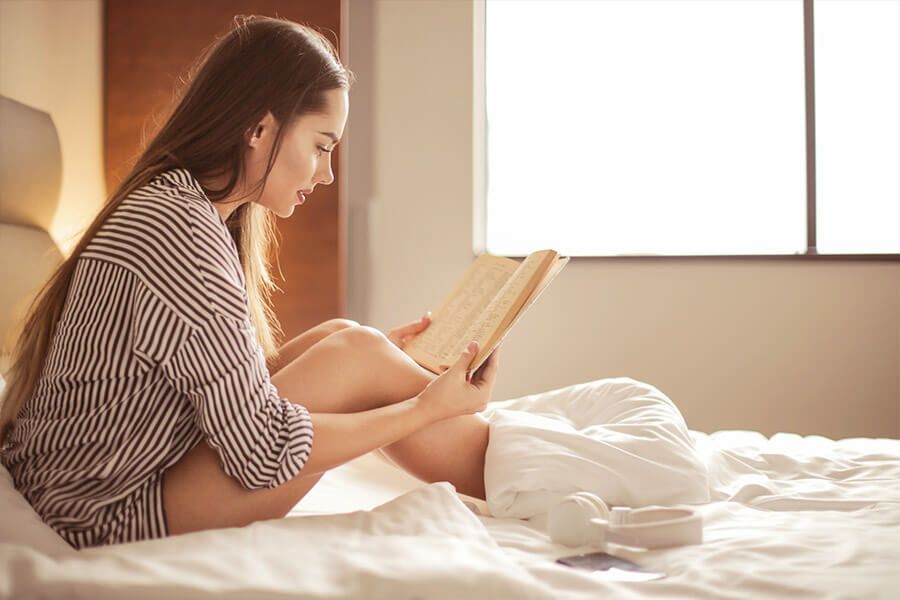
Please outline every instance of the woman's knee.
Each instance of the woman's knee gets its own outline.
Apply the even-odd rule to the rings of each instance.
[[[312,412],[356,412],[390,404],[417,395],[431,380],[421,373],[427,373],[398,348],[380,331],[371,327],[361,325],[341,329],[325,338],[272,377],[272,381],[281,395],[304,405]]]
[[[328,335],[335,333],[344,329],[361,326],[360,324],[354,320],[342,318],[335,318],[324,322],[322,325]]]
[[[374,352],[384,348],[385,344],[390,344],[390,340],[379,330],[370,326],[362,325],[347,327],[338,327],[327,339],[341,345],[344,351],[359,354],[365,359],[372,360]]]
[[[341,330],[330,336],[339,338],[353,353],[358,353],[360,360],[372,365],[373,369],[379,372],[386,370],[395,376],[412,375],[418,375],[419,380],[429,373],[421,367],[407,354],[389,339],[383,332],[376,328],[363,325]]]
[[[332,337],[342,345],[346,359],[356,367],[357,372],[374,384],[377,389],[396,390],[399,395],[395,401],[416,395],[429,383],[432,377],[410,357],[393,343],[382,331],[369,326],[362,325],[338,331]]]

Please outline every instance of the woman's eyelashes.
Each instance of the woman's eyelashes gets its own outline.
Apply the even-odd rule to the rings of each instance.
[[[323,152],[329,153],[333,150],[330,150],[321,146],[317,146],[317,147],[319,151],[316,155],[321,156]]]

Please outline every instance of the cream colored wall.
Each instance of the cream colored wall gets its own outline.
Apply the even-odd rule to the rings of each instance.
[[[815,433],[836,437],[863,435],[900,437],[900,263],[731,260],[596,260],[575,258],[506,339],[496,398],[508,398],[598,378],[628,376],[652,383],[669,395],[681,408],[691,428],[708,431],[729,428]],[[472,259],[472,136],[473,4],[462,0],[354,0],[351,4],[350,62],[365,67],[363,84],[351,93],[350,150],[351,160],[349,198],[355,220],[351,226],[350,317],[384,329],[412,320],[436,305]]]
[[[92,217],[103,204],[105,192],[102,149],[102,37],[100,0],[0,0],[0,94],[50,113],[60,136],[63,172],[60,204],[50,234],[65,254],[69,252]]]
[[[655,384],[679,404],[693,429],[739,428],[846,436],[900,436],[900,263],[878,263],[696,260],[616,261],[573,259],[559,278],[506,338],[496,397],[507,398],[597,378],[629,376]],[[436,305],[472,259],[473,120],[472,93],[472,4],[463,0],[353,0],[350,4],[350,61],[358,76],[352,95],[346,157],[349,167],[349,316],[383,329],[414,319]],[[63,156],[63,198],[51,234],[66,251],[103,201],[101,7],[100,0],[0,0],[0,93],[50,112],[60,132]]]

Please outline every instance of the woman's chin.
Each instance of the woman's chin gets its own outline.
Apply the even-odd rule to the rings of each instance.
[[[279,203],[270,201],[265,203],[259,203],[262,205],[276,216],[283,219],[291,217],[294,213],[295,209],[300,205],[296,201],[291,203]]]
[[[285,208],[283,207],[276,211],[273,211],[277,217],[284,219],[288,218],[292,216],[297,205],[290,205]]]

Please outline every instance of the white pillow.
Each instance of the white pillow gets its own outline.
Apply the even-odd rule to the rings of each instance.
[[[53,529],[44,523],[25,498],[14,486],[11,475],[5,467],[0,463],[0,524],[0,544],[15,544],[28,546],[50,556],[60,556],[76,552]],[[5,387],[5,382],[0,374],[0,399],[2,399]]]
[[[685,421],[674,403],[655,386],[627,377],[616,377],[585,382],[505,401],[491,402],[484,412],[490,424],[490,437],[485,459],[485,486],[490,514],[494,517],[528,519],[545,513],[568,495],[580,491],[590,492],[612,506],[642,507],[652,505],[709,503],[708,471],[702,456],[697,452]]]

